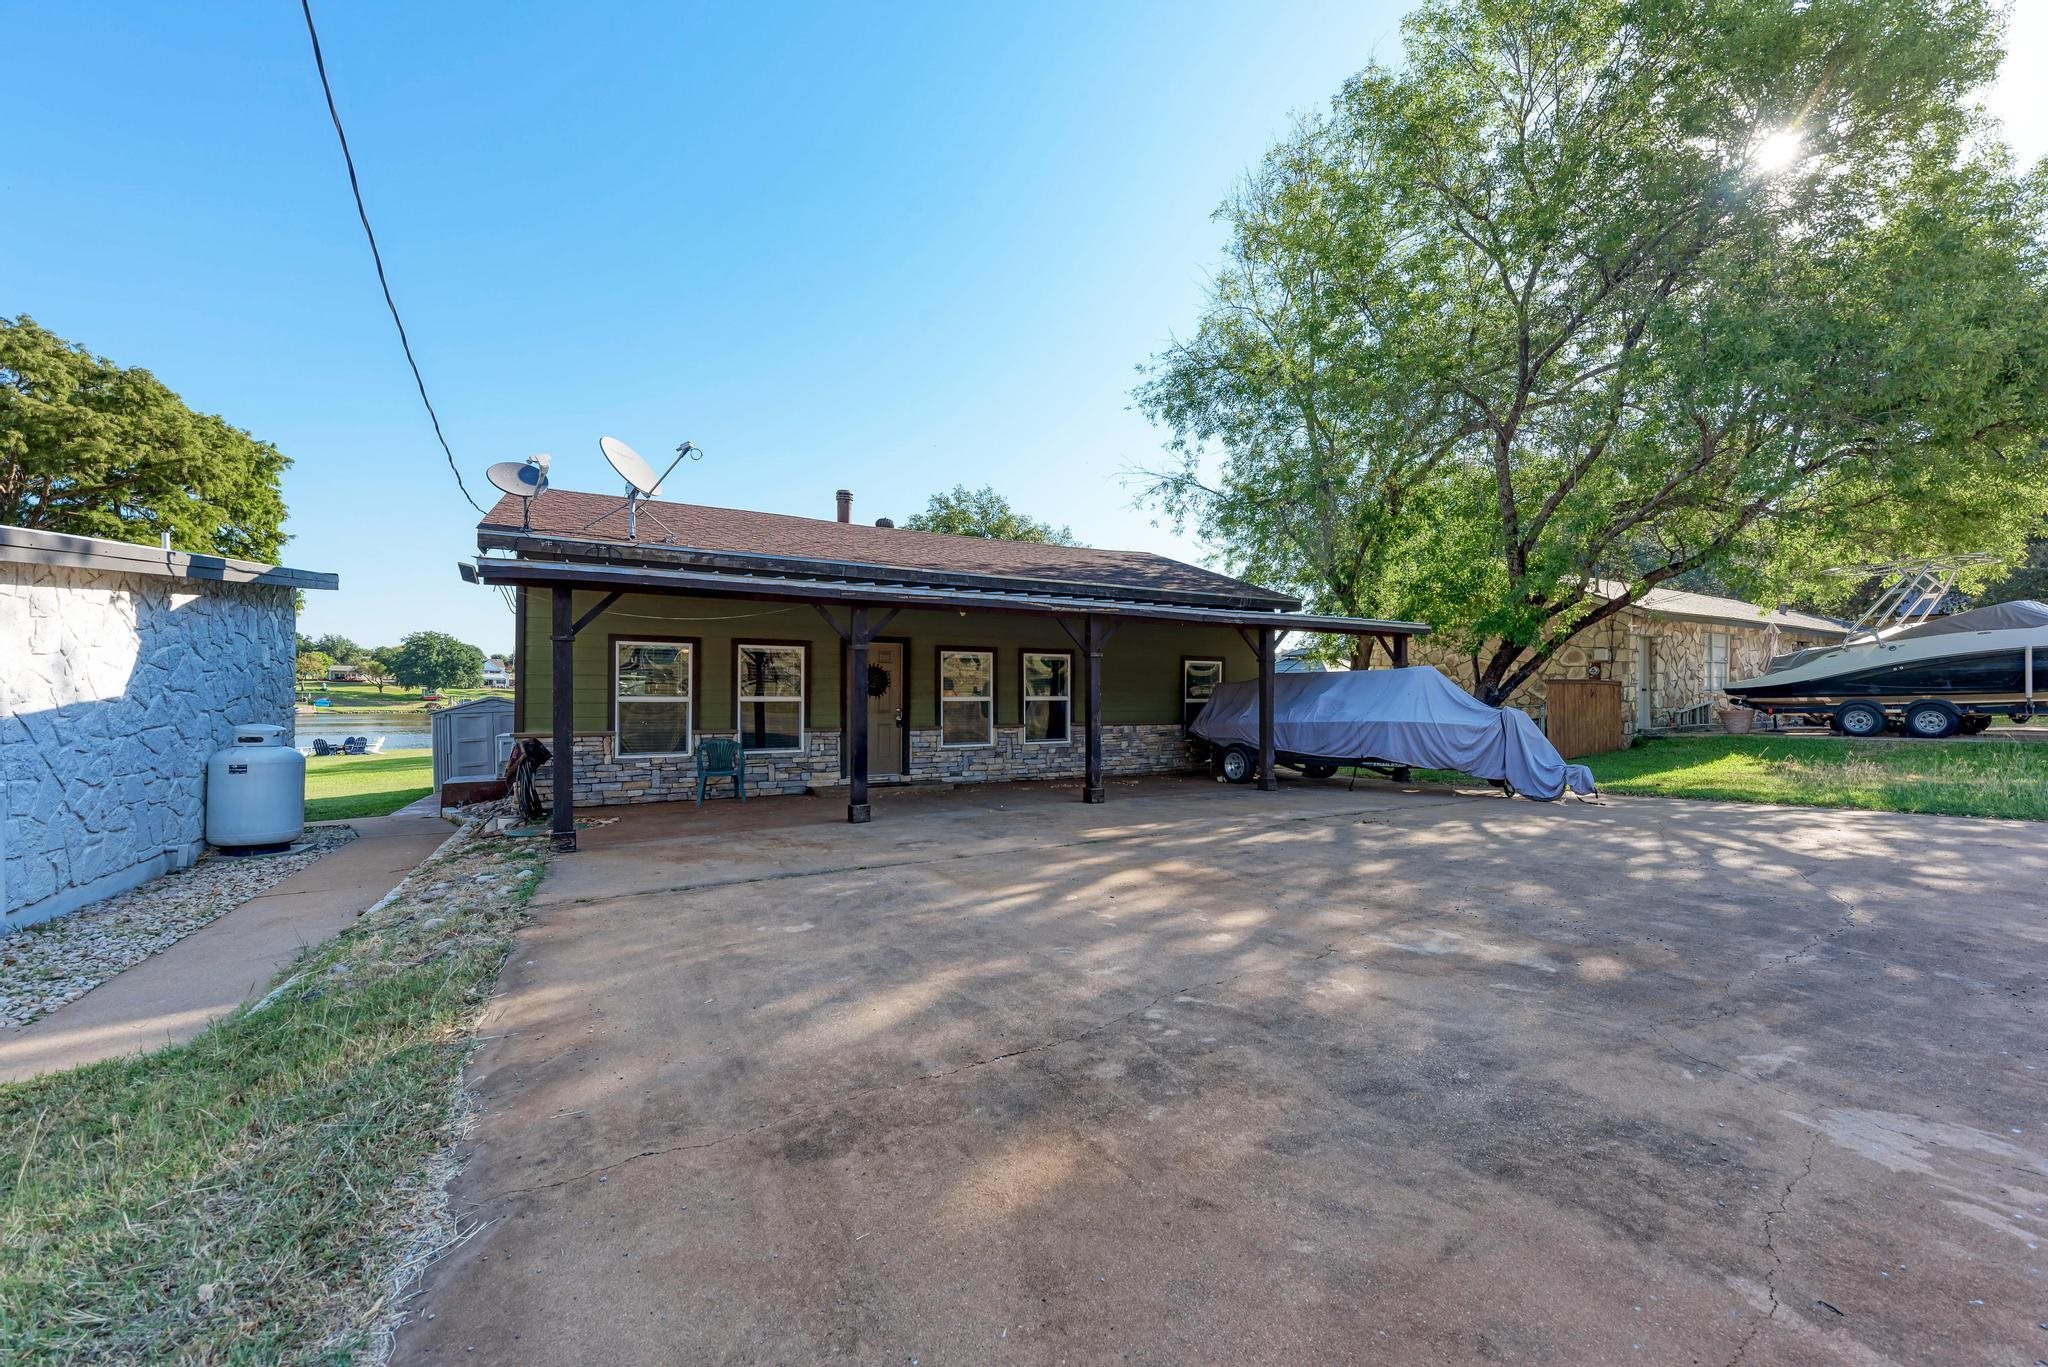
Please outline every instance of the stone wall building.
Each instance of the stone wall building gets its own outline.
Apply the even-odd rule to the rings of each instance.
[[[1621,683],[1624,736],[1709,723],[1724,684],[1766,673],[1771,657],[1809,646],[1838,642],[1847,632],[1843,623],[1808,613],[1766,608],[1737,599],[1656,587],[1636,603],[1578,635],[1508,701],[1543,722],[1548,684],[1551,680],[1601,678]],[[1434,665],[1468,689],[1476,682],[1475,660],[1432,638],[1416,644],[1415,660]]]
[[[192,862],[203,849],[205,764],[242,723],[292,724],[296,590],[336,587],[335,577],[91,538],[0,526],[0,783],[4,783],[5,819],[0,825],[0,925],[24,924],[57,915]]]

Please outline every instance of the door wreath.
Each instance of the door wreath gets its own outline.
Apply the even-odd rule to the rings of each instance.
[[[869,697],[873,698],[885,696],[889,692],[893,681],[888,669],[880,665],[870,664],[867,671],[867,692]]]

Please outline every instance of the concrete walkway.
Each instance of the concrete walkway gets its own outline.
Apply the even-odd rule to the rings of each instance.
[[[304,948],[344,930],[453,831],[428,799],[387,817],[349,821],[359,836],[281,883],[24,1029],[0,1032],[0,1082],[8,1082],[188,1040],[213,1020],[264,991],[276,973]]]

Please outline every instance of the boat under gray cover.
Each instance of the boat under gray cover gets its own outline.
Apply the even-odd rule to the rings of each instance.
[[[1367,759],[1396,766],[1443,769],[1509,782],[1522,794],[1541,800],[1555,800],[1566,791],[1593,794],[1594,778],[1586,766],[1567,763],[1530,717],[1519,709],[1487,707],[1431,666],[1401,668],[1276,675],[1275,683],[1275,747],[1278,752],[1341,764]],[[1258,745],[1259,695],[1256,681],[1219,684],[1191,727],[1195,735],[1215,745]]]

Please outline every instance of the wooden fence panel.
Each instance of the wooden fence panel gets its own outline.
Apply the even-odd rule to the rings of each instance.
[[[1620,749],[1623,744],[1621,684],[1614,680],[1554,680],[1547,682],[1546,727],[1548,736],[1565,759]]]

